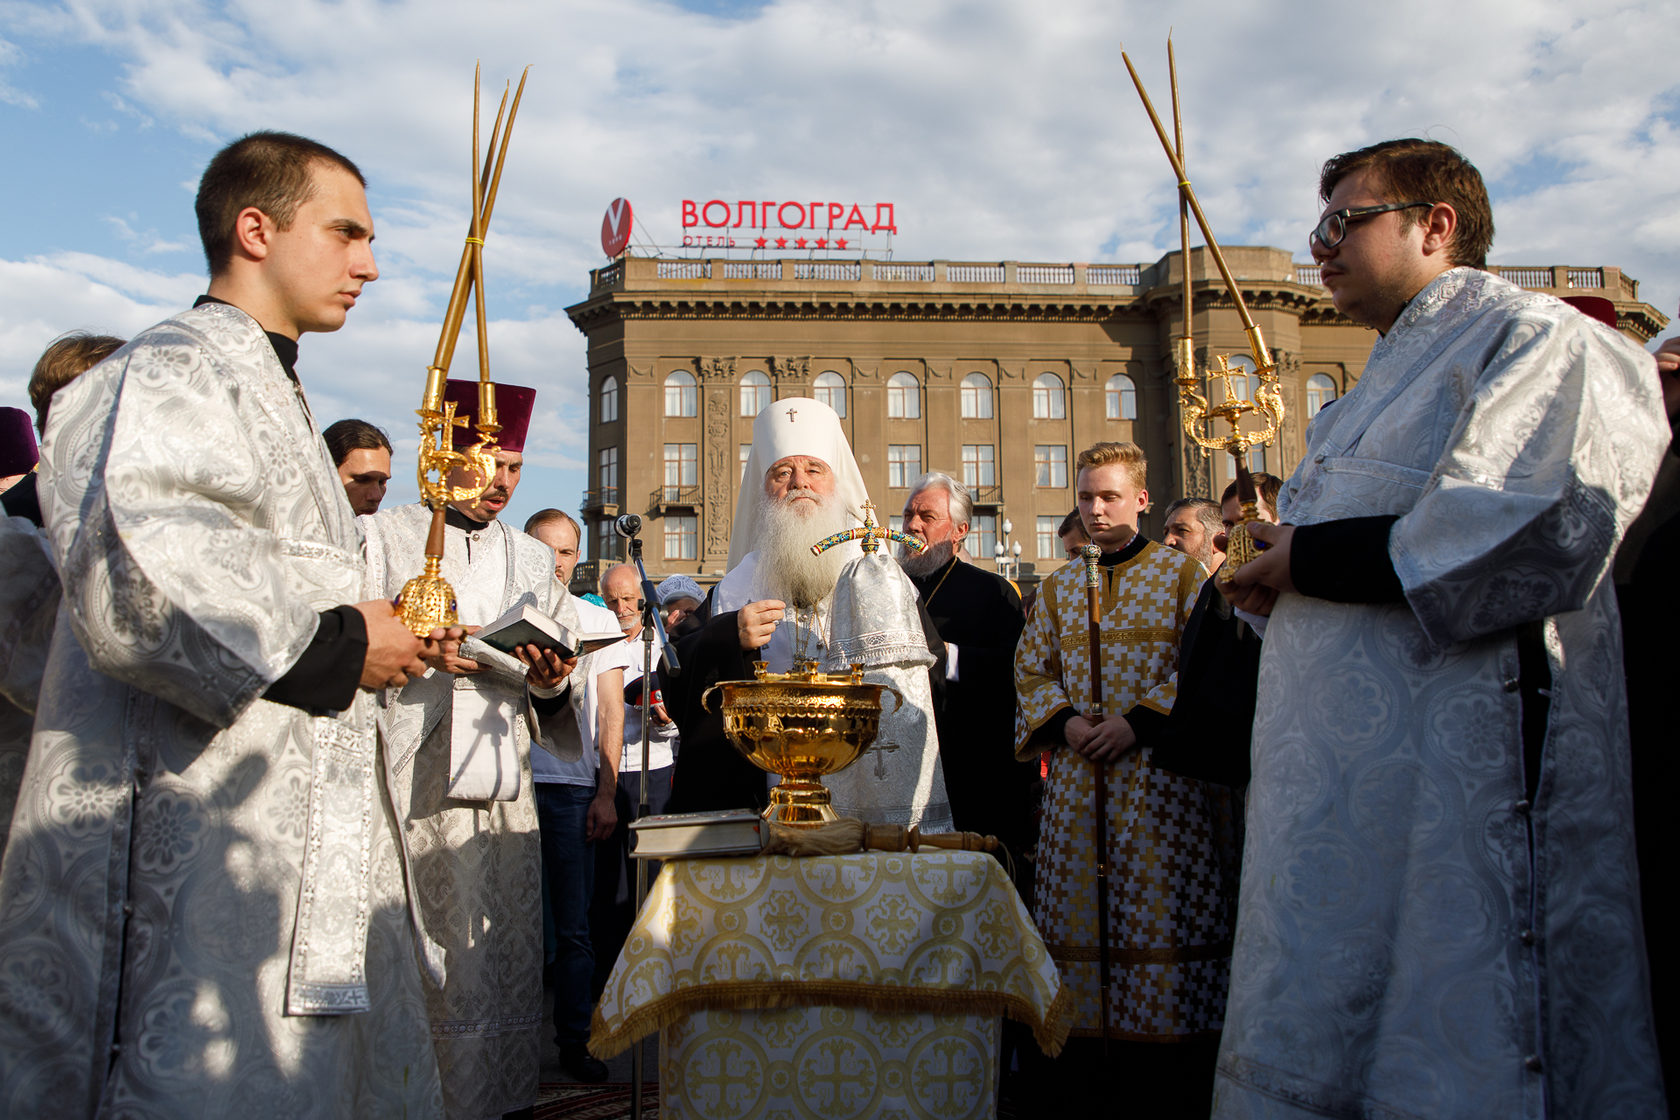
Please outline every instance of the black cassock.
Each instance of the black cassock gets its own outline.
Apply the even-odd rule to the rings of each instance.
[[[944,642],[958,646],[957,677],[945,681],[943,696],[936,695],[936,721],[946,788],[956,829],[996,836],[1019,861],[1032,836],[1031,820],[1037,762],[1015,762],[1013,744],[1016,714],[1013,661],[1025,618],[1019,594],[1008,580],[955,558],[928,576],[911,578],[921,596],[924,609]]]

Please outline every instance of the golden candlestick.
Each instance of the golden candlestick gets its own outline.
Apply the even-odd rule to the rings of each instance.
[[[1220,448],[1233,455],[1242,519],[1228,531],[1227,558],[1218,575],[1227,583],[1235,571],[1258,554],[1246,524],[1258,520],[1257,495],[1244,458],[1250,448],[1268,443],[1280,432],[1284,414],[1278,369],[1248,309],[1185,171],[1183,138],[1175,60],[1170,39],[1168,45],[1176,151],[1127,53],[1121,55],[1177,179],[1179,195],[1184,328],[1175,348],[1175,379],[1179,389],[1185,436],[1205,454]],[[1201,381],[1194,369],[1189,263],[1188,216],[1194,214],[1216,266],[1238,311],[1256,368],[1254,390],[1248,397],[1234,393],[1227,356],[1216,356],[1208,378],[1222,382],[1224,400],[1216,406],[1198,391]],[[1242,430],[1244,416],[1260,420],[1261,430]],[[1220,435],[1214,430],[1217,420],[1230,425],[1228,434]]]
[[[486,158],[481,169],[479,138],[480,108],[479,69],[475,67],[471,176],[473,212],[433,362],[429,367],[419,415],[420,444],[416,469],[421,501],[434,511],[422,575],[408,581],[398,599],[398,609],[410,630],[420,636],[457,623],[455,592],[441,574],[444,540],[444,510],[450,503],[476,498],[491,484],[496,468],[498,422],[489,367],[482,250],[529,67],[525,68],[510,109],[505,89],[485,152]],[[480,380],[475,444],[459,451],[454,448],[453,431],[467,423],[455,416],[455,405],[444,400],[446,379],[463,322],[469,294],[474,298]],[[473,481],[455,485],[451,478],[460,467],[468,470]]]

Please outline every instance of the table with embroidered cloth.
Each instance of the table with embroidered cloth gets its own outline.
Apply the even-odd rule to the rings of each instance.
[[[985,1117],[994,1112],[999,1020],[1004,1014],[1028,1025],[1042,1049],[1053,1055],[1067,1037],[1070,998],[1018,895],[995,859],[979,852],[931,851],[919,853],[869,852],[840,856],[697,859],[666,862],[624,946],[595,1012],[589,1049],[604,1059],[659,1029],[662,1117]]]

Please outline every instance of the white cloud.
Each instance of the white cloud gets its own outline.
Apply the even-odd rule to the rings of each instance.
[[[1359,17],[1326,0],[1280,6],[1221,0],[1173,10],[1134,2],[1072,0],[1052,6],[948,0],[909,4],[784,0],[730,19],[692,13],[655,0],[577,0],[558,4],[267,0],[70,0],[61,7],[0,6],[16,41],[93,45],[110,59],[94,81],[125,127],[155,126],[211,144],[256,127],[283,127],[318,137],[352,155],[370,176],[384,276],[340,335],[305,341],[305,377],[322,418],[352,409],[405,433],[466,228],[470,65],[484,60],[486,133],[502,81],[533,64],[486,253],[497,375],[544,388],[534,476],[583,486],[583,341],[560,309],[583,296],[604,206],[619,194],[635,202],[640,227],[668,245],[679,241],[682,198],[895,202],[900,258],[1152,261],[1176,244],[1171,174],[1118,55],[1126,45],[1163,113],[1168,105],[1164,42],[1174,20],[1192,179],[1224,242],[1281,245],[1304,257],[1318,165],[1328,155],[1389,136],[1429,135],[1461,146],[1495,185],[1496,262],[1616,265],[1642,281],[1641,296],[1670,313],[1680,297],[1680,151],[1674,127],[1680,23],[1663,0],[1413,0],[1403,18]],[[58,298],[0,305],[0,343],[7,358],[91,314],[153,316],[202,282],[83,256],[37,260],[47,246],[0,250],[0,288],[23,283],[17,270],[46,269]],[[104,212],[128,216],[136,251],[180,248],[177,216],[132,216],[116,176]],[[29,163],[51,166],[52,152],[25,152]],[[16,66],[0,47],[0,81]],[[471,370],[465,341],[456,370]]]
[[[0,102],[26,109],[39,109],[39,101],[28,93],[12,85],[0,75]],[[15,44],[0,37],[0,74],[17,64],[22,59],[22,52]]]
[[[20,261],[0,260],[0,360],[0,402],[21,404],[29,373],[43,349],[54,337],[76,329],[127,337],[187,304],[202,284],[197,278],[152,274],[115,261],[79,254],[65,254],[52,258],[38,257]]]

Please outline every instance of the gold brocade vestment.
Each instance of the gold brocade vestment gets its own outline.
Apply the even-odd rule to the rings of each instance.
[[[1223,1019],[1239,859],[1234,792],[1153,769],[1146,734],[1143,747],[1101,768],[1107,784],[1109,1020],[1112,1038],[1160,1042],[1218,1030]],[[1073,1036],[1099,1034],[1100,939],[1098,934],[1094,814],[1096,769],[1046,726],[1065,707],[1092,715],[1088,615],[1083,565],[1070,563],[1045,580],[1017,651],[1015,673],[1019,704],[1016,728],[1017,756],[1024,758],[1050,750],[1033,914],[1041,934],[1076,1000]],[[1100,595],[1103,713],[1123,716],[1138,705],[1164,715],[1174,700],[1179,639],[1206,573],[1195,560],[1152,541],[1134,555],[1102,570]]]

